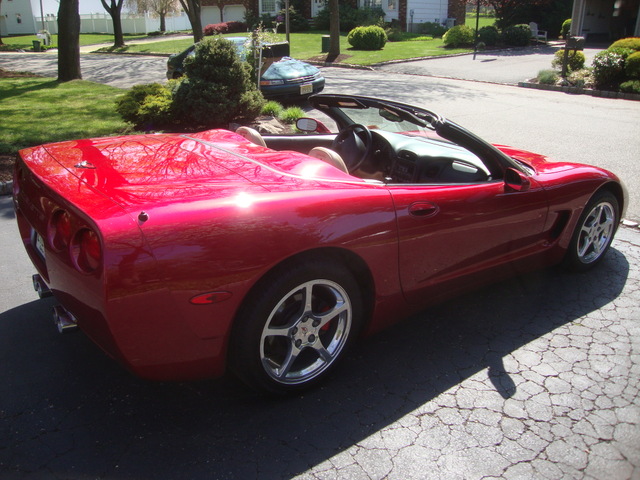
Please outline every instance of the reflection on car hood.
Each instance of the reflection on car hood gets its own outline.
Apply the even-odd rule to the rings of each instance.
[[[283,57],[283,59],[272,64],[269,67],[261,77],[268,80],[275,79],[292,79],[307,76],[311,76],[316,74],[320,71],[315,67],[311,65],[289,57]]]

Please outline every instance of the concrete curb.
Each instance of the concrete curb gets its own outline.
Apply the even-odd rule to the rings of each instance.
[[[640,94],[635,94],[629,93],[608,91],[588,89],[578,87],[564,86],[548,85],[529,82],[518,82],[519,87],[542,90],[562,92],[572,94],[582,94],[597,97],[620,99],[638,101],[640,101]]]

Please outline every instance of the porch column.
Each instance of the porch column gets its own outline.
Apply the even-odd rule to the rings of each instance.
[[[574,0],[571,19],[572,19],[571,23],[570,34],[572,36],[580,36],[583,28],[584,15],[585,11],[586,4],[586,0]]]

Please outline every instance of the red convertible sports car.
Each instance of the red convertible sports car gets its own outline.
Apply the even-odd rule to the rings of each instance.
[[[192,134],[157,134],[70,141],[21,150],[14,178],[14,202],[21,238],[35,267],[34,286],[41,296],[53,294],[59,303],[53,314],[60,331],[80,328],[107,353],[141,377],[162,380],[214,377],[230,369],[251,386],[271,392],[287,393],[309,387],[326,377],[358,335],[372,333],[432,303],[486,283],[535,268],[561,263],[581,272],[599,263],[610,246],[627,202],[626,190],[615,174],[589,165],[547,161],[543,156],[503,146],[494,146],[433,112],[391,101],[343,95],[314,95],[309,116],[298,121],[296,134],[265,136],[245,127],[236,132],[213,130]]]

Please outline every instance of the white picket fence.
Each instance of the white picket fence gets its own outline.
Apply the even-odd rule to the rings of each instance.
[[[160,18],[147,15],[139,15],[123,14],[121,17],[123,33],[128,34],[145,34],[152,32],[159,31],[160,27]],[[111,16],[107,14],[91,14],[87,15],[81,15],[81,33],[104,33],[113,34],[113,22]],[[165,19],[166,31],[170,32],[173,31],[190,30],[191,26],[185,13],[175,16],[167,16]],[[35,17],[36,25],[39,30],[44,28],[52,34],[58,34],[57,16],[53,15],[45,15],[44,20],[40,17]]]

